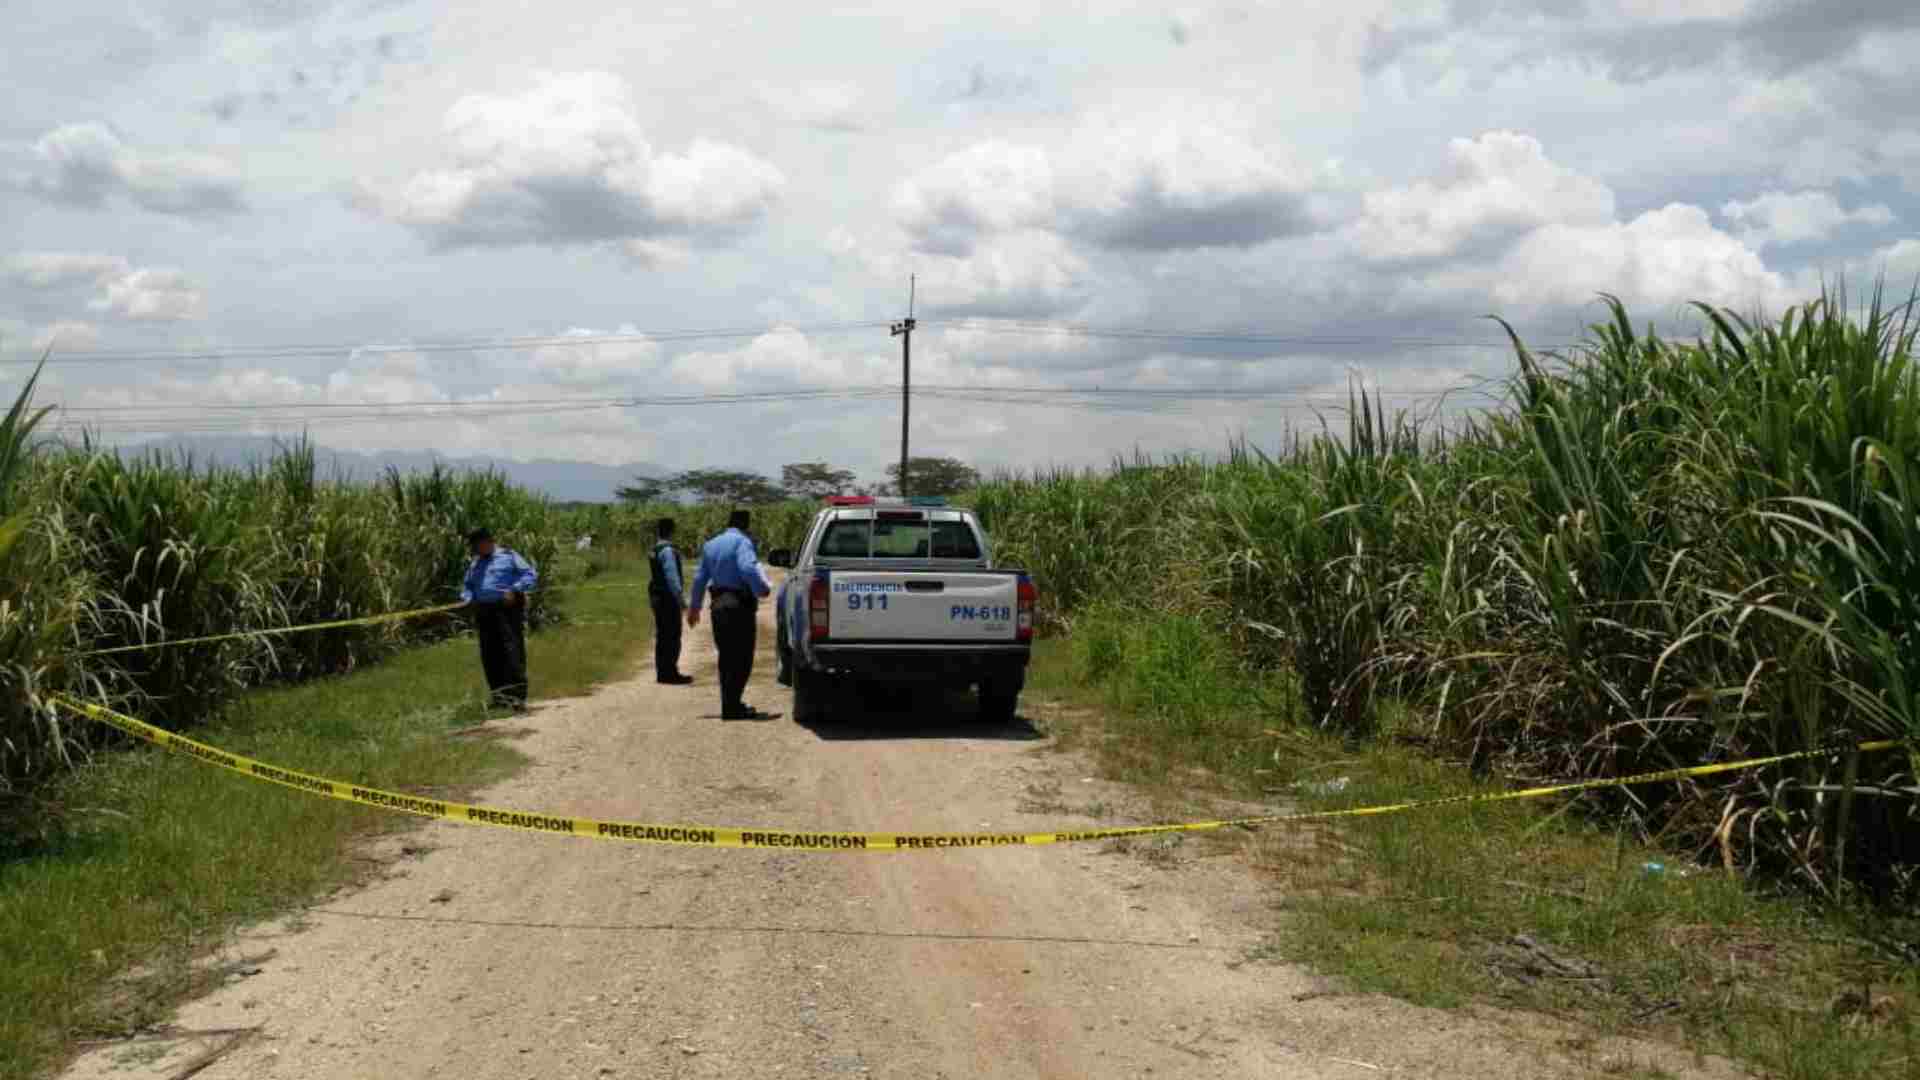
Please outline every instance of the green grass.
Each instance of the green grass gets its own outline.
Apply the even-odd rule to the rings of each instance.
[[[1761,893],[1750,878],[1692,865],[1687,852],[1662,851],[1595,822],[1620,819],[1617,796],[1603,815],[1591,795],[1578,804],[1559,799],[1439,808],[1320,826],[1268,830],[1256,838],[1256,861],[1273,879],[1288,915],[1264,954],[1306,963],[1358,992],[1380,992],[1437,1008],[1490,1003],[1576,1019],[1595,1032],[1659,1039],[1743,1060],[1769,1076],[1812,1079],[1920,1076],[1920,919]],[[1307,809],[1330,809],[1496,790],[1466,770],[1392,738],[1414,726],[1390,707],[1375,720],[1386,739],[1340,738],[1301,726],[1301,701],[1283,676],[1238,672],[1224,649],[1172,616],[1125,626],[1097,616],[1080,622],[1073,637],[1040,642],[1028,685],[1035,698],[1066,701],[1052,723],[1065,743],[1094,751],[1110,775],[1130,781],[1286,797]],[[1527,975],[1515,936],[1524,934],[1570,965],[1591,965],[1583,979]],[[1296,784],[1347,779],[1338,793],[1317,794]],[[1842,996],[1862,993],[1875,1004],[1863,1013]]]
[[[219,975],[193,963],[234,926],[290,907],[365,870],[351,855],[352,840],[370,833],[410,828],[416,820],[259,784],[162,752],[141,748],[102,754],[41,792],[60,828],[43,840],[0,852],[0,1059],[0,1080],[24,1080],[57,1063],[73,1039],[121,1035],[162,1019],[173,1003]],[[248,693],[197,736],[223,748],[325,776],[447,797],[510,772],[521,758],[500,741],[453,734],[485,717],[484,685],[472,639],[461,638],[407,652],[352,674]],[[574,695],[629,671],[653,632],[641,590],[585,590],[568,599],[569,622],[542,630],[529,639],[529,674],[535,699]],[[645,579],[624,567],[596,582],[637,583]]]
[[[1297,694],[1285,678],[1247,678],[1227,643],[1196,618],[1172,615],[1149,620],[1097,609],[1079,618],[1071,638],[1045,638],[1038,644],[1029,684],[1038,693],[1064,694],[1087,704],[1110,706],[1099,747],[1110,770],[1132,782],[1156,787],[1183,782],[1197,769],[1242,792],[1259,782],[1269,748],[1264,737],[1274,715],[1286,715],[1297,706]]]

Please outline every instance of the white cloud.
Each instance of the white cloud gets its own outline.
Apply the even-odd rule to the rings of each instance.
[[[44,289],[61,287],[80,282],[105,283],[129,273],[132,269],[126,257],[100,254],[66,253],[30,253],[16,256],[9,261],[8,268],[14,279],[31,288]]]
[[[1477,285],[1501,305],[1574,307],[1592,302],[1601,291],[1616,294],[1633,309],[1666,316],[1670,306],[1695,300],[1747,310],[1757,305],[1772,312],[1801,298],[1780,273],[1768,269],[1759,254],[1734,237],[1715,228],[1703,208],[1672,203],[1623,223],[1547,225],[1524,238],[1490,271],[1479,271]]]
[[[921,261],[925,271],[919,289],[927,309],[936,312],[969,313],[1015,317],[1057,316],[1083,305],[1097,287],[1089,263],[1051,233],[1026,232],[993,238],[965,258],[933,258]]]
[[[281,372],[252,368],[235,371],[219,371],[203,382],[184,379],[172,380],[164,390],[162,401],[192,402],[201,400],[224,404],[297,404],[321,401],[327,397],[324,389],[307,383]],[[144,394],[129,399],[137,403],[144,403],[149,399]],[[119,398],[115,403],[127,403],[129,398]]]
[[[1519,324],[1546,322],[1585,309],[1603,292],[1620,296],[1631,309],[1667,318],[1676,305],[1695,300],[1746,310],[1757,304],[1771,310],[1803,298],[1797,284],[1765,262],[1756,243],[1715,227],[1707,210],[1678,201],[1624,220],[1617,215],[1615,194],[1605,183],[1553,160],[1536,137],[1504,131],[1451,140],[1436,175],[1365,194],[1360,218],[1331,236],[1322,277],[1366,294],[1369,280],[1381,298],[1374,307],[1451,314],[1459,321],[1491,310]],[[1342,265],[1351,256],[1360,266]]]
[[[1290,147],[1260,133],[1244,110],[1214,102],[1168,106],[1152,115],[1102,116],[1079,131],[1070,168],[1062,178],[1061,190],[1070,228],[1110,247],[1150,250],[1250,246],[1281,236],[1314,231],[1329,221],[1334,208],[1325,199],[1336,179],[1332,167],[1303,164]]]
[[[190,404],[257,404],[265,406],[363,405],[405,403],[445,403],[458,398],[431,377],[432,361],[415,350],[381,348],[357,352],[344,366],[306,379],[283,371],[258,367],[220,370],[199,377],[182,373],[155,381],[135,392],[123,387],[85,389],[73,397],[74,404],[133,408]],[[296,420],[327,419],[327,413],[302,411],[292,413]],[[269,428],[276,420],[269,412],[261,420]]]
[[[363,191],[361,202],[422,233],[438,247],[630,243],[629,252],[650,254],[649,243],[663,239],[718,239],[758,224],[776,203],[787,180],[779,170],[744,149],[714,139],[696,138],[681,152],[658,151],[647,138],[633,106],[633,91],[623,79],[603,71],[549,76],[520,96],[471,95],[458,100],[445,115],[445,131],[453,161],[450,168],[419,172],[395,191]]]
[[[204,318],[206,311],[205,293],[179,270],[142,269],[115,276],[103,282],[104,295],[88,304],[91,310],[108,312],[126,319],[138,321],[188,321]]]
[[[89,310],[108,313],[127,320],[160,322],[200,320],[206,314],[205,292],[182,272],[170,269],[135,268],[122,256],[81,253],[28,253],[13,257],[7,264],[12,279],[36,291],[65,290],[92,284],[100,293],[86,305]]]
[[[1331,220],[1332,167],[1304,165],[1284,146],[1260,135],[1245,111],[1221,102],[1171,103],[1145,114],[1087,116],[1058,147],[998,139],[982,141],[951,155],[897,185],[892,200],[893,217],[923,251],[962,256],[983,236],[1022,229],[1055,230],[1109,249],[1154,251],[1251,246],[1285,235],[1312,231]]]
[[[897,186],[891,207],[896,221],[913,236],[921,250],[949,255],[965,255],[982,234],[1053,225],[1056,212],[1055,173],[1049,154],[1044,148],[992,140],[959,151]]]
[[[105,125],[93,123],[66,124],[44,135],[34,146],[37,157],[51,167],[51,175],[28,176],[26,189],[52,202],[86,208],[101,209],[117,196],[151,212],[186,216],[202,216],[234,213],[244,207],[240,181],[234,168],[221,158],[200,153],[146,151],[130,146]]]
[[[541,345],[532,352],[531,365],[534,372],[555,382],[577,385],[603,385],[616,382],[642,383],[659,368],[662,349],[658,343],[644,337],[632,325],[623,325],[608,336],[592,329],[572,328],[560,336],[587,339],[611,337],[618,340],[585,340],[575,343]]]
[[[647,269],[658,269],[682,266],[693,258],[694,254],[685,243],[666,240],[632,238],[621,243],[621,252],[636,266]]]
[[[935,378],[946,376],[965,380],[968,385],[1020,386],[1043,383],[1050,374],[1079,372],[1113,362],[1110,343],[1060,327],[1010,328],[987,322],[932,326],[923,347],[934,365],[927,369]],[[916,353],[916,368],[921,364]]]
[[[1455,138],[1448,144],[1444,165],[1433,177],[1407,186],[1366,193],[1363,216],[1352,227],[1351,243],[1362,257],[1385,261],[1460,256],[1549,224],[1588,226],[1610,223],[1615,217],[1615,198],[1606,185],[1551,161],[1537,138],[1519,132],[1495,131],[1471,139]]]
[[[382,368],[371,371],[336,370],[328,376],[324,392],[327,401],[339,404],[378,404],[443,402],[451,400],[451,396],[435,382],[403,369]]]
[[[825,349],[796,328],[782,328],[757,336],[739,349],[690,351],[675,358],[666,371],[673,385],[711,391],[766,391],[788,386],[872,385],[889,366],[878,357]]]
[[[1879,248],[1864,257],[1850,261],[1849,270],[1858,277],[1870,280],[1884,274],[1889,292],[1904,296],[1920,285],[1920,237],[1906,237]]]
[[[913,251],[884,243],[868,246],[842,230],[830,237],[827,246],[837,257],[860,268],[870,280],[898,283],[915,273],[921,309],[931,314],[1019,318],[1056,317],[1080,308],[1099,292],[1099,279],[1090,263],[1066,240],[1052,232],[1031,229],[992,235],[968,247],[964,253]]]
[[[1802,191],[1793,193],[1768,192],[1747,201],[1730,201],[1721,206],[1721,216],[1736,225],[1743,240],[1757,247],[1789,245],[1824,239],[1835,231],[1848,225],[1887,226],[1895,220],[1892,210],[1883,205],[1867,205],[1846,211],[1832,194],[1822,191]]]

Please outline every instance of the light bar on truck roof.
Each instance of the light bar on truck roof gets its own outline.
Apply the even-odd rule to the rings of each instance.
[[[915,496],[906,498],[907,505],[929,507],[944,507],[948,505],[948,500],[943,496]]]
[[[825,500],[829,506],[871,506],[876,502],[872,496],[830,496]]]

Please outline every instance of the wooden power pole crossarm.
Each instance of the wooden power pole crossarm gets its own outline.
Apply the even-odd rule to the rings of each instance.
[[[910,275],[909,313],[907,318],[891,325],[890,336],[899,336],[902,340],[902,416],[901,445],[898,482],[899,496],[906,497],[909,492],[910,373],[910,348],[911,336],[916,324],[913,314],[915,279]]]

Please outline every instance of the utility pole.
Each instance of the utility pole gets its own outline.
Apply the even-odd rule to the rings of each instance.
[[[911,335],[917,323],[913,316],[914,305],[915,277],[910,275],[909,309],[907,319],[892,324],[889,336],[899,336],[902,340],[903,373],[902,378],[902,413],[901,446],[898,484],[900,497],[904,498],[909,494],[908,487],[910,395],[910,347]]]

